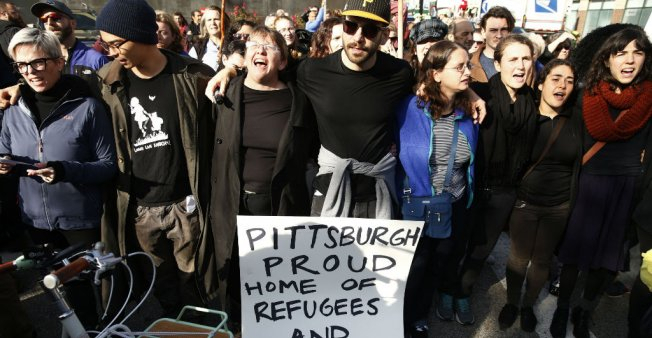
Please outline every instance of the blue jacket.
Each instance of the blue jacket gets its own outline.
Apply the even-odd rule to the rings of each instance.
[[[22,96],[18,104],[5,110],[0,133],[0,154],[9,154],[14,160],[30,163],[53,161],[63,168],[59,182],[50,184],[44,183],[41,178],[25,176],[24,167],[17,166],[12,169],[20,175],[19,191],[20,205],[24,221],[36,228],[52,230],[56,229],[65,230],[87,229],[99,227],[103,211],[102,184],[110,180],[118,170],[115,161],[115,148],[110,120],[101,102],[87,95],[88,87],[86,83],[77,77],[63,76],[59,82],[67,78],[70,88],[48,117],[38,127],[33,116]]]
[[[398,181],[402,189],[404,174],[409,178],[408,182],[413,197],[434,196],[435,192],[431,182],[431,169],[429,163],[432,152],[433,128],[434,122],[429,114],[424,109],[417,106],[417,99],[416,95],[411,95],[402,102],[397,115],[398,138],[397,143],[399,157],[403,170],[403,176],[400,176]],[[471,204],[473,199],[475,154],[478,136],[478,126],[474,124],[472,119],[465,115],[463,111],[456,109],[454,113],[459,124],[460,131],[466,136],[471,152],[471,157],[467,172],[467,192],[468,198],[467,209]]]
[[[64,73],[80,76],[93,74],[95,77],[95,71],[99,70],[104,65],[110,61],[108,57],[87,46],[81,40],[76,40],[75,44],[71,50],[69,55]]]

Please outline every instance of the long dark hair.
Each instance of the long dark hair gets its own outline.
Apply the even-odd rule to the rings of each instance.
[[[616,88],[622,86],[611,74],[608,64],[610,57],[625,49],[626,46],[633,41],[638,49],[645,53],[645,58],[642,69],[630,85],[635,85],[651,78],[652,72],[652,46],[644,30],[637,26],[632,26],[621,30],[609,37],[600,48],[594,57],[586,76],[586,87],[592,95],[595,88],[600,81],[605,81]]]
[[[325,57],[331,53],[330,46],[330,42],[332,35],[332,28],[336,25],[343,24],[343,19],[340,17],[332,17],[322,22],[318,30],[312,35],[310,52],[308,57],[315,58],[321,58]]]
[[[436,82],[433,75],[434,70],[442,70],[449,61],[452,54],[455,50],[462,50],[466,52],[464,47],[452,41],[444,40],[436,43],[430,47],[421,64],[419,74],[418,85],[421,89],[418,93],[418,101],[420,107],[428,107],[434,120],[441,117],[449,103],[448,99],[442,92],[440,83]],[[456,94],[453,100],[453,107],[462,109],[466,115],[471,115],[471,104],[467,91]]]

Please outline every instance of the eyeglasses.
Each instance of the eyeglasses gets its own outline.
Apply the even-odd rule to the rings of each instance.
[[[248,41],[250,35],[248,34],[239,34],[237,33],[232,35],[233,39],[236,40]]]
[[[15,70],[21,74],[28,74],[28,67],[31,67],[32,71],[43,71],[46,69],[46,65],[48,60],[55,60],[59,58],[39,58],[28,62],[16,62],[12,63]]]
[[[106,51],[110,53],[112,49],[118,50],[119,52],[120,47],[129,41],[130,40],[125,40],[117,42],[114,42],[110,44],[102,40],[99,40],[98,44]]]
[[[473,68],[473,64],[469,62],[469,63],[464,64],[460,64],[456,66],[452,67],[445,67],[442,69],[452,69],[457,71],[458,72],[463,74],[466,69],[468,69],[470,72]]]
[[[56,13],[50,13],[40,17],[39,19],[42,23],[46,23],[50,20],[54,21],[55,22],[59,22],[63,17],[63,16]]]
[[[478,40],[474,41],[474,43],[479,44],[477,45],[484,44],[484,41],[476,41]]]
[[[272,52],[280,52],[280,48],[274,45],[268,44],[259,43],[254,41],[248,41],[246,42],[246,46],[249,50],[249,48],[256,49],[260,47],[261,48],[265,51]]]
[[[362,27],[362,35],[366,38],[371,40],[376,38],[376,37],[380,31],[385,29],[385,27],[380,27],[372,23],[368,23],[361,26],[356,22],[351,21],[347,20],[344,20],[343,30],[346,34],[353,35],[358,31],[358,28]]]

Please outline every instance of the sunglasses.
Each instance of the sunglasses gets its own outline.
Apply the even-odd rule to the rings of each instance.
[[[353,35],[357,32],[360,27],[362,28],[362,35],[366,38],[371,40],[376,38],[376,37],[380,31],[385,29],[384,27],[380,27],[372,23],[368,23],[361,26],[358,23],[344,19],[343,30],[346,34]]]
[[[50,20],[56,22],[60,21],[63,17],[60,15],[56,13],[50,13],[52,14],[45,15],[39,18],[39,19],[42,23],[46,23]]]
[[[232,35],[233,39],[236,40],[248,41],[249,39],[249,34],[239,34],[237,33]]]

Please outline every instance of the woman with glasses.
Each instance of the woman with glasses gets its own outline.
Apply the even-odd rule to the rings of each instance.
[[[215,235],[218,269],[224,271],[220,278],[223,301],[235,322],[239,322],[240,300],[236,219],[236,215],[275,215],[308,216],[310,208],[310,203],[304,175],[311,138],[317,133],[303,111],[306,106],[306,98],[293,82],[281,80],[281,74],[287,65],[289,56],[282,34],[263,26],[257,26],[250,35],[245,56],[246,74],[234,78],[227,89],[223,104],[218,105],[218,118],[216,126],[212,172],[212,196],[211,219]]]
[[[568,101],[572,95],[576,80],[573,66],[567,60],[553,60],[544,67],[540,75],[537,87],[541,94],[538,109],[536,138],[527,169],[518,186],[517,199],[512,211],[509,223],[510,247],[506,273],[507,289],[507,303],[503,308],[499,317],[499,323],[502,328],[512,327],[520,311],[520,326],[524,332],[534,332],[537,322],[533,307],[548,277],[549,270],[554,252],[565,231],[574,189],[579,171],[580,148],[581,144],[579,129],[573,121],[577,119],[571,115],[573,100]],[[525,294],[521,292],[525,282]]]
[[[296,31],[295,25],[291,18],[285,16],[281,16],[276,18],[274,22],[274,26],[275,30],[279,32],[283,36],[291,57],[290,61],[291,63],[290,68],[293,68],[297,61],[305,58],[308,54],[309,50],[308,46],[300,42],[297,36]]]
[[[458,270],[460,260],[463,256],[468,236],[467,214],[473,198],[474,156],[479,129],[470,116],[471,104],[468,92],[470,70],[468,53],[462,46],[450,41],[442,41],[433,45],[424,56],[421,66],[422,80],[416,85],[421,89],[417,95],[410,95],[404,102],[397,115],[399,159],[404,173],[402,181],[403,192],[402,217],[406,219],[425,221],[424,229],[413,259],[406,287],[405,304],[406,327],[410,328],[411,338],[428,338],[427,318],[435,289],[439,289],[440,293],[455,294],[459,285]],[[452,212],[449,224],[439,224],[429,221],[435,218],[436,211],[425,206],[421,201],[428,200],[434,205],[435,197],[446,198],[445,202]]]
[[[20,176],[19,191],[23,221],[30,226],[29,231],[33,240],[38,243],[53,243],[60,249],[79,243],[89,245],[100,240],[100,222],[103,210],[102,185],[110,181],[117,171],[112,130],[104,105],[94,98],[86,82],[75,76],[61,74],[65,63],[58,38],[53,33],[35,28],[25,28],[13,36],[8,49],[15,62],[14,67],[22,76],[26,85],[20,86],[21,96],[17,105],[12,106],[5,110],[0,133],[0,154],[5,155],[0,163],[0,175],[11,173]],[[84,325],[89,328],[96,324],[98,318],[90,283],[72,282],[70,297]]]

